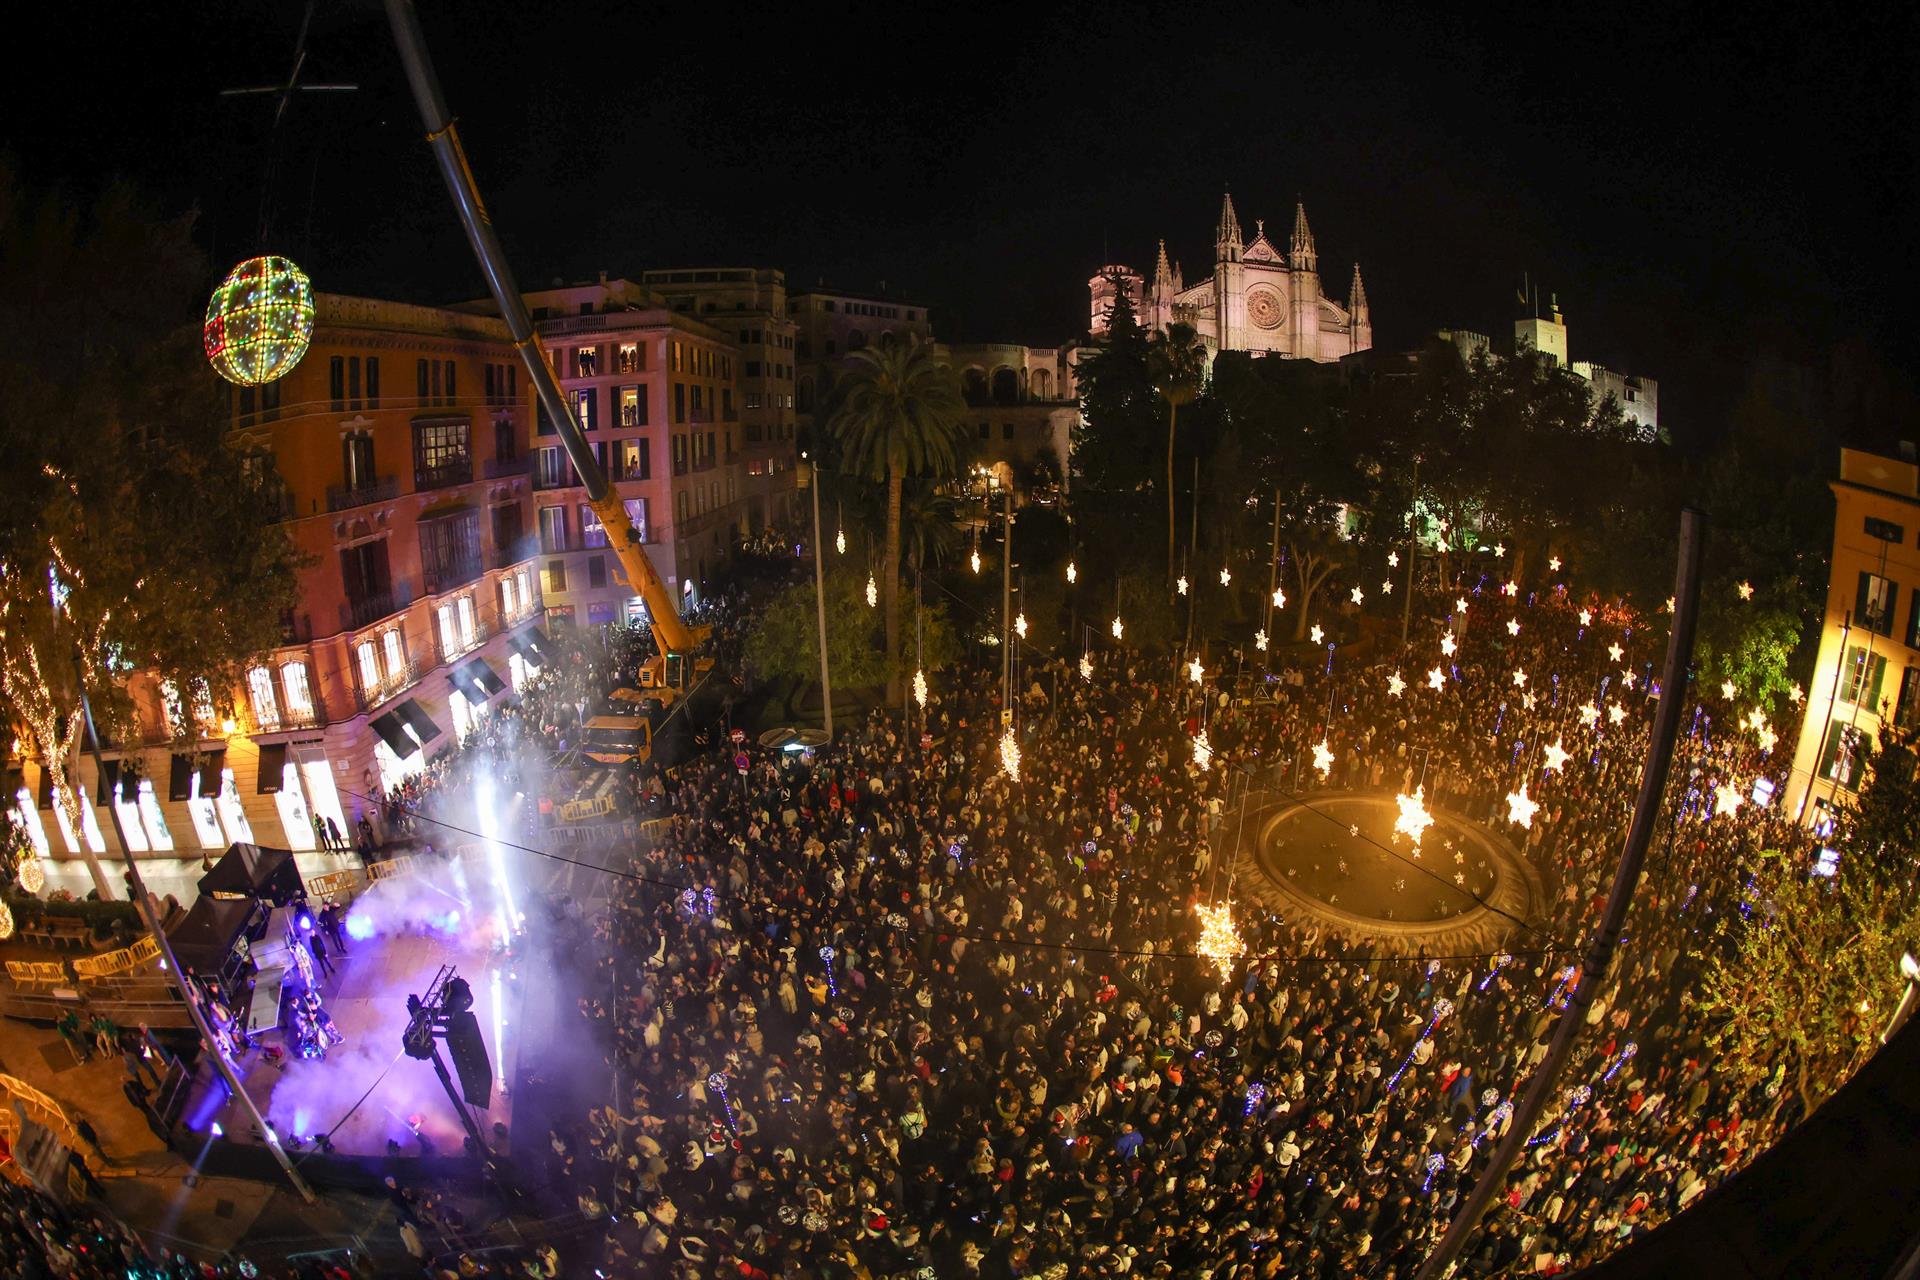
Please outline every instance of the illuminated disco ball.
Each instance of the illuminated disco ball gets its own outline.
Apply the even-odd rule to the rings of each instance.
[[[275,381],[291,371],[307,353],[315,322],[314,300],[309,279],[292,261],[275,255],[251,258],[237,265],[214,291],[207,310],[203,333],[205,351],[216,372],[239,385],[256,385]]]

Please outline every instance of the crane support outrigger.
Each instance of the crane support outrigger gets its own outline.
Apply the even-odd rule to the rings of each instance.
[[[711,658],[697,657],[710,629],[689,625],[681,616],[671,591],[653,566],[621,500],[568,409],[558,380],[544,353],[478,190],[455,125],[448,113],[412,0],[386,0],[385,6],[428,141],[494,301],[507,326],[540,406],[556,431],[630,584],[638,590],[649,612],[657,654],[641,667],[640,682],[666,702],[692,686],[697,675],[711,666]]]

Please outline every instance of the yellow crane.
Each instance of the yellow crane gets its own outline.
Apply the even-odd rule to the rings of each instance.
[[[657,654],[642,665],[638,682],[665,703],[692,687],[713,662],[698,655],[710,628],[688,624],[681,616],[673,595],[652,564],[622,502],[566,404],[557,376],[546,358],[478,190],[455,126],[450,117],[411,0],[387,0],[386,8],[433,154],[467,236],[538,400],[586,490],[589,505],[602,524],[629,583],[639,591],[649,613]]]

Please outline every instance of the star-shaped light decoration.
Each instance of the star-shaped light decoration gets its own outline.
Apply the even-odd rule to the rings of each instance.
[[[1666,600],[1664,608],[1666,612],[1671,613],[1675,612],[1676,606],[1676,598],[1670,595]]]
[[[1440,648],[1444,656],[1453,656],[1457,648],[1457,643],[1453,634],[1449,632],[1444,634],[1440,642]]]
[[[1390,551],[1387,560],[1389,567],[1398,567],[1400,561],[1397,551]]]
[[[1255,642],[1257,650],[1264,652],[1269,648],[1269,638],[1264,629],[1256,630]]]
[[[1534,692],[1528,690],[1522,694],[1523,709],[1527,711],[1532,711],[1536,706],[1538,699]]]
[[[1778,742],[1778,735],[1771,727],[1763,724],[1757,731],[1757,737],[1763,752],[1770,753]]]
[[[1590,626],[1592,617],[1591,610],[1582,608],[1579,612],[1578,616],[1581,627]]]
[[[1555,573],[1559,572],[1562,566],[1562,560],[1557,556],[1552,556],[1548,562],[1550,571]]]
[[[1355,605],[1361,605],[1364,601],[1364,591],[1358,586],[1354,586],[1350,593],[1350,600]]]
[[[1509,620],[1506,626],[1510,636],[1517,636],[1521,630],[1521,626],[1517,618]]]
[[[1590,728],[1594,727],[1597,723],[1601,714],[1599,708],[1590,701],[1577,709],[1583,726]]]
[[[1790,703],[1797,706],[1803,699],[1805,695],[1803,690],[1799,684],[1795,682],[1790,687],[1787,695]]]
[[[1720,688],[1724,697],[1730,701],[1736,697],[1737,691],[1735,684],[1730,679],[1722,682]]]
[[[1200,659],[1196,656],[1188,663],[1188,674],[1191,681],[1197,684],[1204,683],[1204,669]]]
[[[1419,846],[1424,832],[1432,823],[1433,819],[1424,806],[1424,788],[1423,783],[1412,796],[1400,794],[1395,797],[1399,812],[1395,822],[1395,832],[1407,836],[1414,846]]]
[[[918,705],[923,708],[926,706],[928,697],[928,686],[923,670],[916,670],[913,680],[913,695]]]
[[[878,597],[877,581],[871,573],[865,588],[866,602],[870,608],[877,605]]]
[[[1113,637],[1117,640],[1123,638],[1124,628],[1124,624],[1122,619],[1118,615],[1112,621],[1110,630]]]
[[[1226,586],[1230,585],[1232,576],[1229,567],[1223,566],[1219,574],[1219,581],[1222,586]]]
[[[1456,598],[1455,607],[1456,614],[1464,614],[1468,611],[1469,603],[1465,597]]]
[[[1522,669],[1516,669],[1513,673],[1512,679],[1515,686],[1523,688],[1526,684],[1527,680],[1526,672]]]
[[[1314,624],[1310,631],[1310,637],[1313,643],[1319,644],[1324,642],[1324,632],[1319,624]]]
[[[1751,583],[1744,580],[1738,584],[1737,589],[1739,597],[1742,601],[1750,601],[1753,597],[1754,593],[1754,589]]]
[[[1392,579],[1383,579],[1381,586],[1381,590],[1384,595],[1391,595],[1394,589]]]
[[[1503,558],[1506,552],[1503,542],[1497,542],[1493,550],[1494,554],[1497,558]]]
[[[1509,822],[1529,830],[1538,804],[1529,797],[1524,780],[1519,790],[1508,794],[1505,799],[1509,810]]]
[[[1028,624],[1023,612],[1016,617],[1015,624],[1015,630],[1018,636],[1023,639],[1028,635]]]
[[[1088,655],[1083,654],[1079,663],[1079,670],[1083,680],[1091,681],[1093,673],[1093,665]]]
[[[1427,682],[1433,691],[1441,691],[1444,687],[1447,676],[1441,667],[1437,666],[1428,672]]]
[[[1349,828],[1350,836],[1357,839],[1360,833],[1359,824],[1351,824]]]
[[[1609,646],[1608,651],[1611,660],[1616,663],[1620,662],[1624,654],[1624,649],[1616,642]]]
[[[1630,690],[1634,688],[1637,681],[1637,676],[1631,669],[1623,670],[1621,674],[1621,679],[1623,687]]]
[[[1195,951],[1217,967],[1223,979],[1231,977],[1235,961],[1243,953],[1243,945],[1233,921],[1230,902],[1217,905],[1197,904],[1195,910],[1201,919],[1201,934]]]
[[[1387,686],[1390,696],[1397,697],[1401,696],[1406,686],[1405,682],[1400,672],[1396,670],[1388,678]]]
[[[982,562],[980,555],[976,548],[970,552],[969,560],[971,571],[976,575],[980,574]]]
[[[1278,608],[1284,608],[1286,601],[1286,597],[1283,590],[1276,588],[1273,592],[1271,598],[1273,607]]]
[[[1739,789],[1729,783],[1724,783],[1715,789],[1715,816],[1734,816],[1744,801]]]
[[[1011,727],[1004,731],[999,744],[1000,754],[1003,770],[1008,778],[1018,781],[1021,755],[1016,737]]]
[[[1436,549],[1441,554],[1446,554],[1450,552],[1451,548],[1450,543],[1443,534],[1437,540]]]
[[[1207,732],[1203,728],[1194,739],[1193,748],[1193,762],[1203,771],[1209,770],[1213,752]]]
[[[1570,753],[1565,750],[1560,739],[1556,739],[1554,743],[1547,746],[1542,750],[1544,758],[1542,764],[1543,770],[1558,772],[1564,772],[1565,765]]]
[[[1321,774],[1323,780],[1329,776],[1334,757],[1327,739],[1323,738],[1312,750],[1314,768]]]
[[[1609,704],[1607,711],[1610,723],[1617,726],[1625,721],[1627,714],[1625,708],[1619,704]]]
[[[1183,574],[1177,579],[1176,588],[1178,594],[1183,596],[1188,594],[1190,585],[1188,580]]]
[[[1510,581],[1502,585],[1501,592],[1511,598],[1517,596],[1518,586],[1517,581]]]
[[[1069,561],[1065,569],[1065,576],[1069,584],[1074,584],[1077,580],[1077,566],[1073,561]]]

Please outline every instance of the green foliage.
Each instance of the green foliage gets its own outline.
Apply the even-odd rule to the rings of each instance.
[[[209,696],[217,711],[227,709],[247,658],[280,643],[280,614],[293,603],[296,557],[275,522],[281,505],[277,482],[228,446],[227,392],[202,355],[199,327],[208,272],[191,240],[189,218],[158,218],[126,188],[112,185],[90,208],[75,208],[56,195],[30,198],[0,169],[0,423],[9,484],[0,516],[0,717],[20,728],[62,784],[66,758],[79,738],[74,719],[83,680],[104,734],[121,737],[131,726],[133,708],[123,676],[135,668]],[[62,592],[58,609],[48,585],[57,581]]]
[[[1781,609],[1741,601],[1737,593],[1730,590],[1703,603],[1694,659],[1696,669],[1704,683],[1715,686],[1730,679],[1742,704],[1759,704],[1770,716],[1789,708],[1788,691],[1792,683],[1791,664],[1802,637],[1802,619]]]
[[[1830,878],[1811,875],[1812,851],[1806,848],[1760,854],[1750,898],[1755,907],[1751,920],[1725,919],[1699,989],[1699,1004],[1713,1028],[1709,1036],[1718,1069],[1739,1089],[1781,1073],[1809,1110],[1822,1103],[1871,1052],[1901,993],[1900,955],[1920,945],[1920,881],[1915,874],[1920,847],[1920,796],[1913,785],[1911,741],[1896,736],[1868,758],[1856,808],[1844,818],[1835,846],[1841,853],[1838,874]]]
[[[1106,335],[1078,367],[1082,424],[1073,431],[1074,488],[1084,487],[1104,493],[1141,491],[1150,487],[1158,473],[1156,444],[1161,441],[1164,412],[1149,371],[1149,344],[1123,288],[1116,287],[1116,301],[1109,315]]]
[[[820,669],[815,584],[809,579],[783,588],[758,612],[745,642],[745,658],[750,668],[763,678],[788,678],[803,683],[817,681]],[[830,673],[835,689],[867,688],[880,684],[886,677],[886,664],[879,646],[879,612],[865,603],[865,574],[855,568],[832,565],[826,579],[826,616]]]

